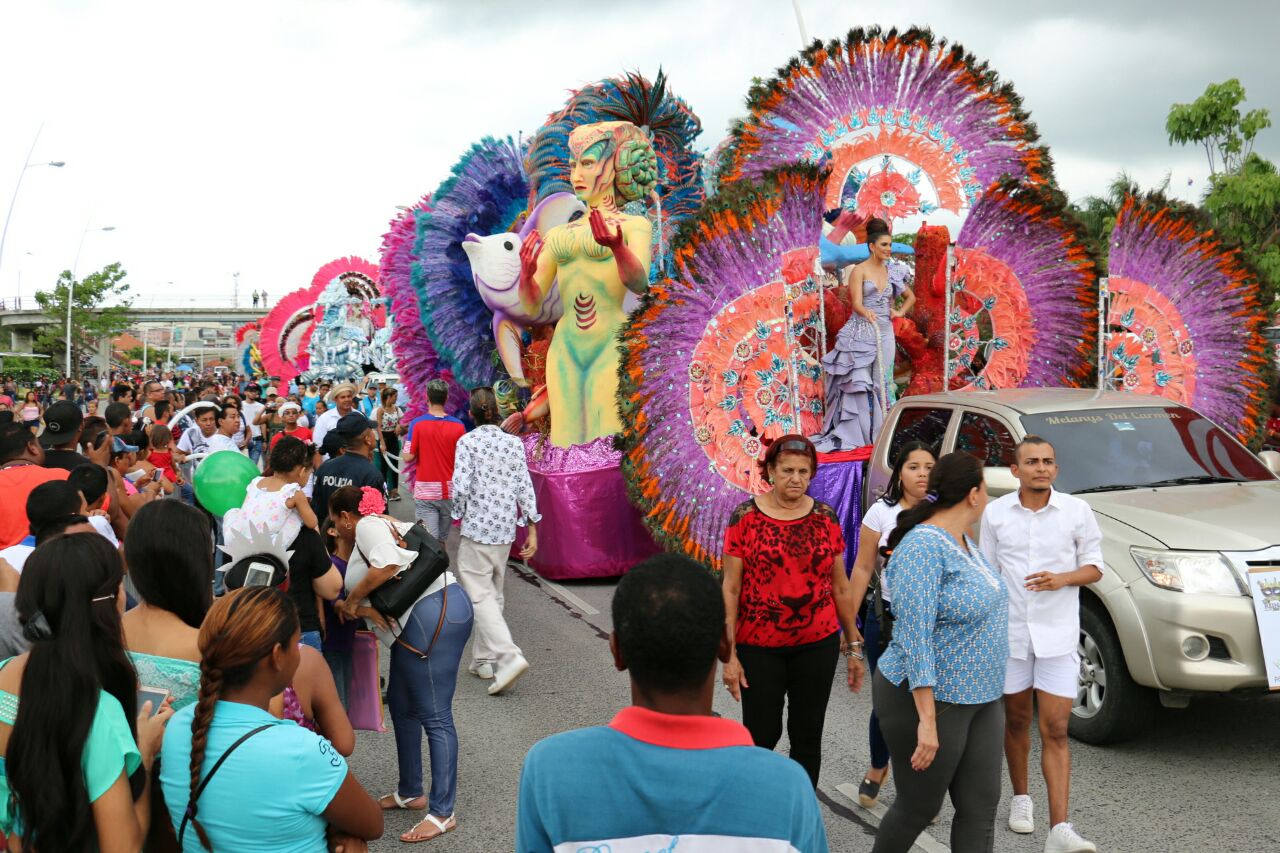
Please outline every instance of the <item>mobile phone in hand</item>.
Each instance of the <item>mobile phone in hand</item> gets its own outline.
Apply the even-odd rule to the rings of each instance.
[[[158,711],[170,694],[169,690],[163,688],[144,686],[139,687],[137,695],[137,706],[139,713],[147,701],[152,701],[151,715],[153,716]]]
[[[151,478],[153,482],[159,482],[163,476],[163,469],[157,468],[153,470]]]

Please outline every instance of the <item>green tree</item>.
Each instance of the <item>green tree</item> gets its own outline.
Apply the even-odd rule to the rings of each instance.
[[[127,361],[145,361],[148,368],[171,360],[171,354],[167,349],[149,346],[145,348],[140,346],[130,348],[122,354]]]
[[[1175,104],[1170,110],[1166,126],[1172,144],[1202,144],[1208,157],[1211,174],[1209,187],[1201,201],[1216,230],[1227,239],[1239,244],[1259,275],[1262,302],[1280,311],[1277,296],[1280,292],[1280,176],[1275,165],[1252,151],[1257,134],[1271,126],[1269,111],[1261,108],[1242,113],[1241,106],[1246,97],[1245,89],[1235,78],[1222,83],[1210,84],[1203,95],[1190,104]]]
[[[1189,104],[1174,104],[1170,109],[1166,123],[1170,144],[1197,144],[1204,147],[1208,160],[1211,175],[1238,173],[1252,150],[1258,132],[1272,126],[1268,110],[1259,108],[1242,114],[1240,108],[1246,97],[1245,89],[1237,79],[1233,78],[1222,83],[1211,83],[1199,98]]]
[[[129,326],[131,301],[126,295],[130,287],[124,280],[127,274],[119,263],[113,263],[74,282],[74,294],[69,293],[73,280],[71,271],[63,271],[52,289],[37,292],[36,300],[42,312],[56,319],[53,323],[38,330],[35,337],[36,349],[59,358],[65,351],[68,302],[71,298],[71,337],[73,374],[77,373],[81,353],[94,350],[101,339],[117,336]],[[108,307],[107,302],[116,303]]]

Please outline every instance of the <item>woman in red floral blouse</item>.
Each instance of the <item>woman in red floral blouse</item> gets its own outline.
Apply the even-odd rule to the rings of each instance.
[[[833,509],[807,496],[807,490],[818,465],[815,446],[804,436],[788,435],[775,440],[768,448],[763,465],[771,490],[737,507],[725,532],[723,589],[729,633],[735,645],[722,674],[726,688],[743,706],[743,722],[757,745],[773,750],[781,736],[784,701],[789,709],[787,726],[792,758],[802,765],[816,788],[820,768],[823,727],[838,655],[846,656],[848,688],[858,691],[864,675],[862,638],[855,625],[856,609],[843,561],[845,542]]]

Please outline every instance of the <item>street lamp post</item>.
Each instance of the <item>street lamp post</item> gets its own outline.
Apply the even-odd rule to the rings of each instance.
[[[26,171],[32,167],[41,166],[48,166],[56,168],[60,168],[65,165],[65,161],[31,162],[31,157],[34,151],[43,127],[43,123],[37,132],[19,175],[7,212],[3,228],[0,232],[0,265],[2,263],[5,241],[15,205]]]
[[[96,228],[90,228],[86,225],[81,238],[73,264],[68,289],[68,302],[66,316],[65,365],[65,375],[68,379],[72,378],[71,362],[72,342],[71,334],[74,291],[79,259],[85,238],[90,231],[109,232],[116,230],[114,226],[107,226]]]

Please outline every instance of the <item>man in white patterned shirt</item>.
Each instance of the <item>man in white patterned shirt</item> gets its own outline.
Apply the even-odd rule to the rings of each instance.
[[[1088,502],[1052,489],[1058,473],[1054,449],[1047,440],[1030,434],[1015,447],[1013,471],[1021,488],[988,504],[981,523],[980,547],[990,563],[1000,569],[1009,592],[1009,657],[1004,692],[1006,714],[1005,751],[1014,792],[1008,825],[1015,832],[1026,834],[1034,831],[1033,806],[1028,791],[1028,767],[1033,700],[1038,705],[1043,768],[1049,799],[1050,831],[1045,848],[1046,853],[1096,853],[1095,845],[1078,835],[1067,820],[1070,783],[1068,725],[1078,683],[1079,587],[1102,579],[1101,531]]]
[[[501,420],[493,390],[481,387],[470,394],[470,414],[478,428],[457,440],[452,488],[453,499],[452,518],[461,521],[461,537],[458,555],[458,577],[472,602],[475,614],[472,673],[484,678],[494,677],[489,695],[501,694],[529,669],[529,664],[514,641],[503,617],[503,587],[508,557],[516,536],[517,525],[527,525],[529,534],[519,556],[528,561],[537,550],[537,523],[540,519],[521,441],[497,427]]]

